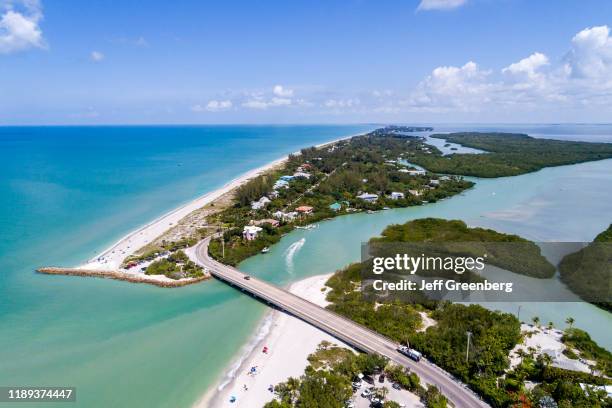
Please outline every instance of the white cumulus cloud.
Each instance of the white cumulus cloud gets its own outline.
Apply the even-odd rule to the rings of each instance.
[[[284,98],[288,97],[292,97],[294,93],[292,89],[287,89],[280,85],[276,85],[273,89],[273,94],[279,97],[283,97]]]
[[[417,9],[420,10],[449,10],[457,8],[465,4],[468,0],[421,0],[421,1]]]
[[[572,77],[579,78],[584,78],[612,80],[612,38],[610,35],[610,28],[607,26],[597,26],[584,29],[575,35],[572,40],[571,48],[566,57],[566,67],[568,72]]]
[[[580,109],[590,105],[612,106],[612,39],[608,26],[589,27],[576,34],[571,41],[569,50],[560,61],[554,63],[543,53],[535,52],[527,57],[506,66],[498,72],[480,69],[476,63],[470,61],[461,67],[445,66],[435,68],[402,103],[411,110],[440,112],[449,111],[482,111],[496,109],[510,112],[514,109],[539,109],[548,108],[552,110],[563,109]]]
[[[103,60],[104,60],[105,56],[102,52],[96,51],[92,51],[90,54],[90,59],[94,62],[99,62]]]
[[[231,101],[229,100],[212,100],[207,103],[206,108],[207,111],[216,112],[230,109],[233,105]]]
[[[17,2],[6,2],[0,18],[0,54],[8,54],[26,50],[32,48],[45,48],[46,44],[39,24],[43,17],[42,8],[39,2],[35,0],[25,0]]]
[[[531,79],[535,78],[539,75],[538,71],[540,68],[549,64],[549,61],[547,56],[539,52],[535,52],[530,56],[508,66],[501,71],[501,72],[516,75],[524,75]]]

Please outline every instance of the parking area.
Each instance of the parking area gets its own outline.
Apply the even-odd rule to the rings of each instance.
[[[385,378],[383,383],[379,381],[380,376],[375,376],[375,380],[373,384],[370,384],[365,381],[361,381],[358,388],[354,387],[355,391],[352,398],[353,406],[355,408],[366,408],[380,406],[375,403],[376,399],[371,396],[362,396],[362,394],[366,394],[374,388],[381,388],[383,387],[387,389],[387,394],[383,401],[394,401],[404,408],[425,408],[418,396],[406,390],[394,388],[392,383]]]

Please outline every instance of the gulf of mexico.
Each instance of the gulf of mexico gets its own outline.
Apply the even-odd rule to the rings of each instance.
[[[133,126],[129,127],[0,127],[0,323],[0,385],[71,385],[77,387],[77,406],[90,407],[127,406],[167,407],[188,406],[213,382],[252,332],[263,312],[263,306],[214,281],[177,290],[169,290],[104,280],[37,275],[33,271],[37,266],[51,264],[70,265],[82,262],[130,231],[179,205],[220,186],[244,172],[303,147],[371,129],[367,126]]]

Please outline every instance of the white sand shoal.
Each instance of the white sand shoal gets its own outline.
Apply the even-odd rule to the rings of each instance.
[[[219,189],[209,192],[186,204],[171,211],[125,236],[106,250],[89,260],[86,264],[80,266],[78,268],[94,270],[117,270],[125,258],[163,234],[175,225],[183,218],[192,212],[199,209],[212,202],[251,179],[281,164],[288,159],[288,155],[246,173],[229,182]],[[350,135],[317,145],[316,147],[321,147],[351,138],[358,135]]]
[[[195,406],[199,408],[232,407],[261,407],[273,398],[274,394],[267,389],[271,386],[287,380],[290,376],[297,377],[301,375],[308,364],[307,356],[315,351],[318,345],[325,340],[344,347],[351,348],[339,340],[296,318],[279,311],[273,311],[269,321],[269,333],[256,343],[254,348],[242,362],[229,383],[227,377],[222,380],[219,386],[207,393]],[[312,277],[294,283],[289,290],[293,293],[321,306],[327,306],[325,298],[327,292],[320,291],[331,274]],[[253,375],[247,374],[251,367],[257,367],[257,373]],[[270,349],[267,354],[262,352],[264,345]],[[236,396],[236,402],[230,403],[230,396]],[[244,389],[245,384],[249,390]]]

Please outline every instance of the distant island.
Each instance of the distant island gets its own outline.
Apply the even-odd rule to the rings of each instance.
[[[592,243],[579,251],[565,256],[559,264],[559,268],[561,280],[575,293],[584,299],[612,313],[612,223],[607,229],[596,236]]]
[[[411,161],[433,172],[468,176],[485,177],[496,177],[513,176],[539,170],[545,167],[565,165],[597,160],[612,158],[612,143],[599,143],[568,141],[534,138],[524,134],[500,133],[460,132],[462,133],[435,134],[430,137],[485,151],[485,154],[463,154],[457,153],[446,156],[436,149],[430,152],[419,152],[412,157]]]

